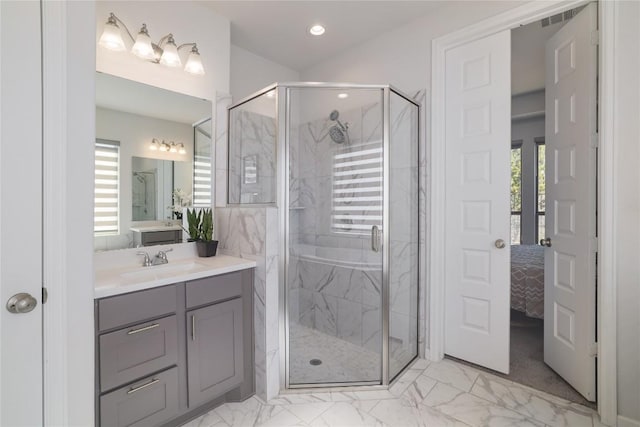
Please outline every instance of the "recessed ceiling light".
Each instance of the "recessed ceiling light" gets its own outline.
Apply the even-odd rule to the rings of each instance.
[[[343,99],[347,98],[349,95],[346,93],[340,93],[336,96],[338,96],[338,98]]]
[[[309,30],[309,33],[315,36],[319,36],[325,33],[325,29],[322,25],[316,24],[317,25],[313,25]]]

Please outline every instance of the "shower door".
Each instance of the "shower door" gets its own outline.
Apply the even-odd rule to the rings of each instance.
[[[287,317],[286,326],[288,363],[287,386],[379,384],[383,383],[383,334],[382,295],[384,176],[383,88],[363,88],[299,86],[282,90],[279,94],[286,94],[286,136],[288,169],[286,207],[286,255]]]

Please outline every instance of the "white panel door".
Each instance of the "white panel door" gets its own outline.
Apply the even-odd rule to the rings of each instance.
[[[510,206],[509,202],[510,160],[510,31],[503,32],[449,50],[446,54],[446,126],[445,130],[447,167],[446,182],[446,218],[445,353],[507,374],[509,366],[509,321]]]
[[[592,40],[592,32],[596,30],[597,18],[596,4],[591,3],[552,37],[546,44],[546,222],[545,229],[551,246],[545,248],[544,361],[590,401],[595,400],[595,358],[590,355],[591,346],[595,341],[595,309],[596,289],[595,285],[596,217],[596,150],[593,143],[596,139],[596,100],[597,46]]]
[[[40,20],[40,2],[0,1],[0,174],[0,422],[1,426],[42,426],[42,306],[41,301],[42,271],[42,114]],[[18,293],[29,293],[36,299],[37,305],[32,311],[20,314],[11,314],[6,307],[9,298]]]

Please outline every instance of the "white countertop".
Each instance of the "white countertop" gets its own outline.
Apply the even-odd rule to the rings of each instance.
[[[199,257],[186,257],[172,261],[169,253],[169,263],[156,266],[143,267],[139,265],[119,268],[115,267],[99,270],[95,274],[95,287],[94,298],[98,299],[141,290],[217,275],[255,267],[256,261],[224,255],[205,258]]]

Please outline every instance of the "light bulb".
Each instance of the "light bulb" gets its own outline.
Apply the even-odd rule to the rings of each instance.
[[[150,36],[149,36],[146,24],[143,24],[141,29],[138,34],[136,38],[135,43],[132,48],[131,52],[140,58],[147,60],[154,60],[155,56]]]
[[[151,143],[150,144],[149,149],[155,151],[159,150],[158,149],[158,145],[157,142],[155,138],[153,138]]]
[[[197,49],[196,45],[194,45],[188,57],[184,70],[192,74],[199,75],[204,75],[205,73],[203,65],[201,61],[200,55]]]
[[[164,152],[168,151],[169,148],[168,143],[167,145],[164,141],[160,144],[159,149],[160,151]]]
[[[309,28],[309,33],[315,36],[319,36],[324,34],[325,33],[325,29],[322,25],[318,24],[316,24]]]
[[[179,143],[178,145],[179,149],[178,150],[179,154],[186,154],[186,148],[185,150],[184,145],[183,143]]]
[[[122,51],[126,50],[119,26],[117,24],[115,16],[113,13],[111,13],[105,26],[102,34],[99,40],[99,44],[103,47],[115,51]]]
[[[170,147],[169,152],[173,153],[177,153],[178,151],[176,146],[174,142],[172,141],[170,145]]]
[[[169,34],[168,39],[166,43],[163,47],[163,51],[162,55],[160,59],[160,63],[166,66],[173,67],[180,67],[182,63],[178,54],[177,47],[173,38],[172,34]]]

